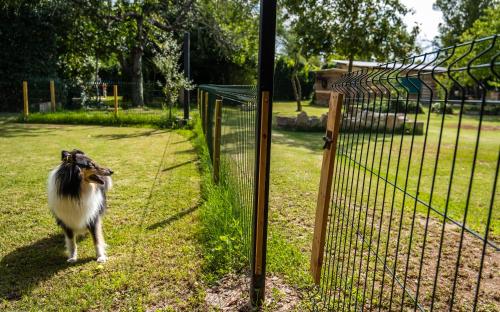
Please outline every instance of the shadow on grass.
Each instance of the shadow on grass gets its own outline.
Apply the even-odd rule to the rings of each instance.
[[[23,295],[27,295],[35,287],[41,282],[48,279],[67,267],[75,265],[67,263],[64,253],[64,235],[53,235],[43,238],[29,245],[20,247],[3,257],[0,261],[0,301],[5,300],[11,301],[21,299]],[[78,260],[77,265],[91,261],[93,258]]]
[[[289,131],[273,130],[272,143],[275,144],[287,145],[291,147],[299,147],[306,148],[314,152],[321,152],[324,144],[323,138],[324,134],[323,132],[311,132]]]
[[[193,160],[189,160],[178,164],[173,165],[162,170],[163,172],[172,170],[180,167],[191,163],[196,161],[196,159],[191,159]]]
[[[199,204],[194,205],[194,206],[179,212],[171,216],[164,220],[151,225],[146,228],[149,230],[154,230],[158,228],[167,226],[174,222],[195,211],[200,207],[200,204]]]
[[[154,135],[163,134],[168,131],[160,130],[149,130],[151,131],[142,132],[138,132],[122,134],[103,134],[94,136],[97,137],[95,138],[114,140],[125,139],[133,138],[146,137]]]
[[[49,133],[53,132],[54,129],[41,129],[33,127],[24,127],[17,124],[11,123],[2,124],[0,128],[0,137],[36,137],[46,135]]]

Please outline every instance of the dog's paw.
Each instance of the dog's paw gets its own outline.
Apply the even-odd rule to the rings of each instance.
[[[97,262],[100,263],[105,263],[107,260],[108,259],[106,255],[101,255],[103,256],[99,256],[97,259]]]
[[[68,258],[67,261],[69,263],[73,263],[77,262],[77,257],[70,257],[72,258]]]

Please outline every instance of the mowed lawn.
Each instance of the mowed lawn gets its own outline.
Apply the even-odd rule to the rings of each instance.
[[[162,309],[167,310],[198,310],[203,301],[202,292],[199,282],[201,261],[196,235],[198,228],[198,207],[200,199],[200,179],[196,164],[197,157],[189,139],[190,132],[168,131],[139,128],[122,128],[91,126],[73,126],[6,123],[0,119],[0,311],[101,311]],[[79,261],[68,265],[64,251],[64,239],[47,206],[46,181],[49,170],[59,164],[61,149],[80,148],[101,164],[114,170],[114,188],[108,193],[108,210],[104,220],[104,233],[108,247],[109,261],[103,265],[97,264],[91,238],[88,234],[79,241]]]
[[[323,133],[283,131],[275,129],[273,134],[271,167],[270,208],[270,232],[285,236],[286,240],[299,247],[303,254],[303,264],[299,267],[288,271],[293,277],[308,270],[322,157]],[[500,146],[500,118],[493,116],[485,116],[482,130],[474,179],[466,222],[467,227],[481,235],[485,234],[485,225],[490,204],[496,164]],[[463,223],[464,212],[477,133],[478,117],[465,115],[463,118],[453,184],[448,210],[448,215],[458,222]],[[444,132],[433,198],[433,205],[440,213],[444,213],[454,146],[457,132],[458,115],[446,115],[444,126]],[[437,142],[442,115],[432,113],[431,116],[419,195],[422,200],[428,201],[437,149]],[[403,140],[400,166],[397,185],[404,189],[410,151],[411,137],[396,135],[394,140],[388,180],[394,181],[399,146]],[[415,195],[424,139],[424,135],[415,137],[408,182],[406,188],[411,193]],[[367,167],[385,178],[389,151],[390,137],[386,137],[381,166],[379,164],[383,135],[379,134],[377,138],[377,150],[375,159],[368,158]],[[490,240],[500,244],[500,212],[497,208],[500,203],[500,197],[496,195],[490,228]],[[295,108],[295,102],[279,103],[274,108],[275,115],[292,115]],[[411,220],[415,202],[407,198],[404,204],[405,222]],[[372,175],[373,185],[370,194],[364,194],[365,204],[370,197],[370,210],[373,210],[376,176]],[[368,138],[367,133],[365,138],[360,134],[358,142],[358,153],[364,140],[364,155],[360,163],[365,164]],[[426,219],[427,208],[419,204],[416,211],[419,222]],[[401,193],[398,191],[394,201],[395,210],[401,211],[403,206]],[[383,199],[381,195],[384,183],[381,179],[379,183],[378,206],[374,209],[379,210]],[[430,219],[442,223],[442,217],[432,211]],[[303,110],[314,113],[322,108],[306,106]],[[375,147],[375,133],[370,140],[371,156]],[[345,142],[344,152],[348,153],[354,142]],[[355,186],[363,181],[353,181],[348,186],[344,185],[342,195],[350,185]],[[427,122],[427,114],[419,114],[418,119]],[[389,188],[385,206],[392,196],[392,188]],[[396,239],[397,227],[390,238]],[[386,210],[384,224],[389,220]],[[367,172],[366,192],[370,173]],[[475,244],[482,246],[478,239]],[[358,202],[362,196],[358,193]],[[497,185],[496,194],[500,191]]]

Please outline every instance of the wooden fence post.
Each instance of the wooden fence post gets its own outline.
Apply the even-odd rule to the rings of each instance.
[[[27,81],[23,81],[23,114],[25,119],[27,118],[29,114],[28,97],[28,85]]]
[[[203,91],[200,89],[198,89],[198,93],[197,104],[198,111],[200,115],[201,118],[201,106],[203,94]]]
[[[329,111],[328,115],[324,149],[317,203],[315,223],[310,268],[314,282],[319,286],[323,261],[327,221],[330,206],[330,202],[332,191],[332,181],[337,143],[338,135],[340,127],[340,123],[341,109],[343,100],[343,96],[341,93],[325,91],[330,93],[329,104]]]
[[[219,183],[220,171],[220,152],[221,146],[220,148],[221,130],[222,106],[222,99],[217,99],[215,103],[215,129],[213,147],[214,152],[213,153],[213,179],[215,183]]]
[[[55,87],[54,80],[51,80],[50,83],[50,88],[51,106],[51,111],[54,112],[56,111],[56,104],[55,91]]]
[[[114,104],[114,111],[115,117],[117,116],[118,112],[118,87],[115,83],[115,85],[113,85]]]
[[[209,97],[209,93],[207,92],[205,92],[205,100],[203,112],[203,128],[205,135],[207,135],[208,125],[208,113]]]

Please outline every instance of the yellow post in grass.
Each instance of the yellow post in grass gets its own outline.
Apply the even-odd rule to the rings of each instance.
[[[53,80],[51,80],[50,83],[50,88],[51,104],[51,108],[52,112],[55,112],[56,110],[56,106],[55,89],[55,85]]]
[[[24,109],[23,114],[25,119],[27,118],[29,114],[28,99],[28,85],[27,81],[23,81],[23,99]]]
[[[118,110],[118,86],[116,85],[113,86],[114,102],[114,112],[115,116],[117,116]]]

